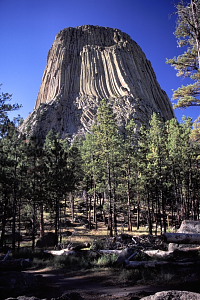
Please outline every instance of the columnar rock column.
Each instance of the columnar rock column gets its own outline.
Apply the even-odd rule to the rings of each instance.
[[[21,131],[29,135],[35,135],[39,137],[44,138],[50,129],[54,129],[63,136],[72,136],[80,132],[88,131],[93,123],[97,109],[101,100],[105,98],[109,100],[117,117],[119,126],[124,126],[130,118],[134,118],[138,123],[148,123],[153,112],[159,112],[165,120],[174,117],[173,110],[169,99],[158,83],[154,72],[150,63],[141,49],[127,34],[115,29],[104,27],[87,25],[74,28],[67,28],[63,30],[58,34],[54,43],[49,52],[47,66],[43,76],[42,83],[34,111],[25,121],[21,127]]]

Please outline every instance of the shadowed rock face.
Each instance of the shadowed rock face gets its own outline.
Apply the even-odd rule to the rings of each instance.
[[[60,133],[62,137],[69,136],[82,132],[88,131],[94,120],[97,109],[101,100],[105,98],[109,100],[117,117],[119,126],[123,127],[129,119],[134,117],[138,123],[147,123],[153,112],[159,112],[165,120],[170,119],[174,116],[172,107],[169,99],[158,83],[150,62],[147,59],[140,47],[126,34],[117,29],[87,25],[74,28],[67,28],[63,30],[58,34],[54,43],[49,52],[47,66],[43,76],[42,83],[38,96],[34,112],[25,120],[20,130],[28,135],[35,135],[40,138],[44,138],[50,129],[53,129]]]

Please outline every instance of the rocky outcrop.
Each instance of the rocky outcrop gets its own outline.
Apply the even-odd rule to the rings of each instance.
[[[74,28],[67,28],[63,30],[58,34],[54,43],[49,52],[47,66],[43,76],[42,83],[38,96],[35,108],[33,112],[22,125],[20,130],[28,135],[36,135],[42,138],[47,134],[50,129],[54,129],[63,136],[71,136],[80,132],[88,131],[95,118],[96,112],[100,102],[104,98],[108,99],[112,106],[118,120],[119,126],[123,127],[130,118],[134,118],[139,123],[147,123],[153,112],[159,112],[164,119],[169,119],[174,117],[172,106],[166,94],[161,88],[157,81],[156,76],[150,63],[137,43],[132,40],[129,35],[119,30],[105,27],[86,25]]]
[[[142,298],[141,300],[200,300],[200,295],[199,293],[195,293],[186,291],[179,291],[174,290],[170,291],[167,291],[159,292],[153,295]]]

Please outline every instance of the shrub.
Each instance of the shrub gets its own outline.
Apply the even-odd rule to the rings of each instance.
[[[64,256],[66,255],[62,255],[60,256],[56,256],[51,260],[50,260],[48,265],[50,266],[58,269],[62,268],[66,268],[69,270],[75,270],[86,269],[91,267],[91,263],[89,259],[86,258],[88,257],[80,256],[70,255]]]
[[[95,264],[96,266],[103,267],[113,267],[115,264],[117,260],[118,256],[115,254],[109,255],[111,254],[107,254],[103,255],[99,258],[97,260]]]
[[[142,276],[140,270],[136,269],[130,270],[124,269],[123,268],[119,274],[118,281],[121,283],[127,283],[127,281],[135,282],[142,279]]]
[[[90,249],[95,251],[105,249],[105,241],[102,239],[97,239],[93,241],[91,245]]]
[[[43,260],[45,259],[38,258],[34,258],[33,261],[33,267],[36,268],[43,268],[47,267],[48,263],[48,261]]]

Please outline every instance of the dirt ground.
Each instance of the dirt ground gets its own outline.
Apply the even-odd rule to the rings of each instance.
[[[90,269],[86,271],[81,271],[57,270],[49,268],[35,270],[31,269],[23,272],[34,274],[32,275],[41,275],[40,282],[40,287],[29,292],[26,296],[34,296],[39,298],[48,300],[60,297],[65,293],[76,292],[80,294],[84,300],[137,300],[160,291],[173,290],[182,290],[200,293],[200,281],[190,283],[186,281],[180,283],[182,277],[182,273],[180,273],[179,280],[179,284],[166,284],[163,280],[163,285],[157,282],[155,272],[150,272],[154,280],[147,284],[140,281],[135,282],[126,280],[124,278],[120,281],[119,271],[112,268],[104,269],[102,268]],[[96,231],[86,230],[77,224],[77,227],[70,229],[73,233],[72,236],[66,238],[65,243],[93,243],[93,241],[103,238],[107,238],[107,234],[105,230],[105,226],[103,225]],[[141,236],[146,233],[145,228],[141,228],[141,229],[132,233],[134,236]],[[190,271],[189,273],[187,279],[192,278]],[[143,242],[147,243],[145,239]],[[151,239],[149,243],[152,244]],[[165,277],[166,280],[167,273]]]
[[[131,284],[126,282],[122,283],[116,281],[117,275],[110,269],[90,271],[81,271],[78,273],[66,273],[63,271],[57,271],[46,268],[45,269],[26,271],[35,275],[42,275],[41,280],[41,288],[31,292],[31,294],[26,296],[34,296],[36,297],[50,299],[59,297],[65,293],[76,292],[80,294],[84,299],[89,300],[95,299],[96,300],[119,300],[137,300],[148,295],[154,294],[159,291],[163,291],[175,289],[178,290],[184,290],[200,292],[200,287],[199,283],[188,284],[170,285],[168,286],[155,284],[147,285]]]

